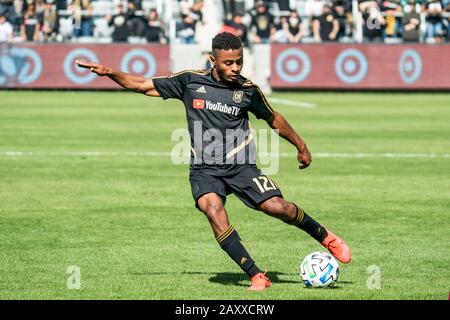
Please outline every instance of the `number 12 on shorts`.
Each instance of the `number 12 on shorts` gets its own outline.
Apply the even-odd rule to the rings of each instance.
[[[274,190],[278,189],[278,186],[270,179],[265,176],[260,176],[252,179],[255,183],[261,192],[262,193],[272,190]]]

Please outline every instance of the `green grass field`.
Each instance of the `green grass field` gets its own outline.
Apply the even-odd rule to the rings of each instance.
[[[276,93],[275,98],[313,103],[317,108],[307,109],[274,104],[274,108],[286,117],[307,142],[314,160],[310,168],[299,172],[293,147],[282,140],[279,151],[293,155],[280,157],[279,173],[271,177],[280,185],[286,199],[296,202],[316,219],[344,238],[352,249],[353,262],[341,266],[341,277],[333,289],[306,289],[301,282],[298,271],[301,259],[308,253],[324,249],[304,232],[246,207],[234,196],[228,197],[227,206],[231,222],[239,232],[249,251],[260,267],[265,268],[275,284],[263,293],[247,292],[248,280],[217,244],[205,217],[195,209],[188,181],[188,165],[173,165],[168,154],[176,143],[170,140],[173,130],[186,127],[182,103],[174,100],[166,101],[126,92],[48,92],[0,91],[0,299],[331,299],[447,299],[450,289],[450,94]],[[69,266],[79,266],[81,289],[67,288]],[[373,277],[371,266],[378,266],[381,272],[381,289],[367,288]],[[252,119],[253,127],[264,128],[266,123]]]

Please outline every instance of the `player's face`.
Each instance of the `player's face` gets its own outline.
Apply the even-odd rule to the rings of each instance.
[[[220,80],[226,82],[232,82],[236,81],[242,69],[243,65],[243,52],[242,48],[237,50],[233,49],[225,50],[215,50],[212,54],[211,59],[217,71],[217,74]]]

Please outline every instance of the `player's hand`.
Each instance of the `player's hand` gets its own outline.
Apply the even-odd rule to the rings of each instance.
[[[306,145],[304,145],[304,147],[300,150],[298,152],[297,157],[299,164],[299,169],[304,169],[308,167],[312,161],[312,158],[310,153]]]
[[[77,60],[76,61],[76,65],[77,63],[78,67],[89,69],[91,72],[95,73],[100,76],[105,76],[111,74],[111,69],[99,64],[91,62],[84,62]]]

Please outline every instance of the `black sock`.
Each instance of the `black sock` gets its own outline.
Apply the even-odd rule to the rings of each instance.
[[[303,210],[293,203],[297,209],[296,218],[292,220],[287,222],[289,224],[294,225],[306,232],[319,242],[322,243],[325,238],[328,234],[325,228],[322,226],[308,215]]]
[[[262,272],[256,265],[241,242],[241,240],[236,230],[230,225],[225,232],[218,237],[216,239],[221,247],[239,266],[249,277],[252,277],[258,273]]]

